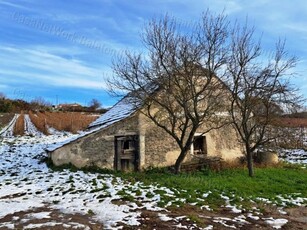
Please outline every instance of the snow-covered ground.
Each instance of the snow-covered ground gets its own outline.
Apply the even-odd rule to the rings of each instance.
[[[219,194],[226,203],[222,206],[230,213],[227,217],[214,214],[203,217],[208,219],[208,225],[201,227],[187,218],[189,213],[183,216],[176,216],[166,209],[172,204],[179,201],[185,203],[185,199],[180,196],[181,191],[160,186],[156,184],[146,185],[140,182],[129,182],[110,174],[87,173],[80,171],[65,170],[61,171],[52,171],[42,160],[48,155],[45,151],[77,137],[77,135],[53,131],[53,135],[46,136],[40,133],[32,126],[31,122],[27,120],[27,136],[19,137],[13,137],[7,132],[1,137],[0,154],[0,229],[14,229],[18,228],[29,229],[51,228],[60,226],[64,229],[90,229],[89,225],[71,221],[64,224],[54,219],[53,214],[54,210],[61,215],[87,215],[90,223],[101,223],[104,229],[119,229],[126,225],[142,229],[141,223],[148,220],[143,216],[145,211],[156,212],[158,221],[168,223],[175,229],[219,229],[218,225],[225,228],[238,228],[242,226],[254,224],[258,222],[278,229],[288,222],[287,218],[275,218],[271,216],[264,216],[257,207],[251,211],[233,204],[232,200],[237,198],[224,194]],[[295,196],[279,197],[286,204],[302,205],[307,199],[296,194]],[[199,202],[204,202],[211,192],[199,193]],[[213,213],[212,208],[204,204],[201,208],[206,212]],[[170,198],[162,208],[158,205],[166,197]],[[258,198],[261,202],[271,203],[274,201]],[[280,207],[280,213],[285,211]],[[24,213],[21,217],[19,213]],[[33,219],[38,221],[33,223]]]
[[[307,166],[307,151],[303,149],[293,149],[289,150],[287,149],[283,149],[279,151],[279,158],[287,162],[294,163],[306,164]]]
[[[37,129],[32,122],[28,114],[26,114],[24,115],[25,125],[25,133],[26,135],[35,136],[41,136],[44,134],[37,130]]]
[[[48,168],[45,163],[41,163],[41,159],[46,156],[44,149],[60,141],[73,137],[73,135],[67,136],[51,135],[53,136],[37,136],[35,137],[27,136],[15,138],[3,138],[0,150],[0,218],[9,214],[45,206],[47,203],[49,207],[61,210],[62,212],[86,214],[90,212],[96,213],[94,218],[98,218],[106,227],[113,226],[118,222],[126,223],[130,225],[137,225],[138,212],[134,211],[135,207],[130,207],[126,205],[116,206],[110,201],[121,198],[115,194],[124,188],[133,187],[138,188],[138,184],[132,185],[124,183],[120,178],[116,178],[110,175],[102,175],[80,172],[71,172],[67,170],[59,172],[53,171]],[[147,203],[148,207],[155,209],[153,204]],[[154,187],[146,189],[150,192]]]
[[[10,137],[13,136],[13,132],[14,126],[17,120],[20,115],[19,114],[15,114],[13,118],[9,124],[1,130],[0,131],[0,136],[6,137]]]

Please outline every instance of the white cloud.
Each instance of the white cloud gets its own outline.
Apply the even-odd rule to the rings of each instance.
[[[61,86],[65,86],[90,89],[98,89],[105,88],[104,79],[110,73],[110,69],[94,66],[90,66],[82,61],[75,59],[68,59],[58,55],[52,54],[46,51],[51,48],[50,47],[42,51],[42,49],[31,49],[11,47],[0,47],[0,75],[4,82],[10,83],[23,83],[21,82],[30,83],[37,83],[46,85]],[[60,50],[62,49],[58,48],[56,49]]]
[[[22,5],[10,2],[10,1],[1,0],[0,2],[0,6],[1,5],[7,6],[19,9],[28,9],[28,8]]]
[[[295,54],[301,59],[307,59],[306,41],[307,37],[307,7],[306,0],[286,1],[259,0],[255,1],[237,0],[158,0],[147,2],[140,2],[136,4],[107,0],[94,0],[89,3],[83,1],[79,1],[73,4],[55,0],[51,2],[40,2],[33,0],[0,0],[0,9],[4,8],[3,13],[17,11],[29,18],[34,20],[40,20],[49,27],[55,26],[64,32],[55,32],[51,30],[41,30],[36,26],[29,26],[21,20],[15,20],[10,29],[3,30],[4,35],[1,44],[8,43],[8,47],[0,46],[0,84],[9,86],[18,82],[32,82],[46,85],[74,87],[88,89],[104,88],[104,76],[110,74],[111,69],[101,66],[110,63],[113,56],[120,53],[127,48],[133,51],[141,51],[142,47],[139,38],[139,34],[147,20],[167,13],[185,25],[189,25],[193,21],[198,20],[202,12],[209,9],[214,13],[226,12],[231,20],[237,19],[241,23],[247,17],[250,24],[255,25],[257,35],[263,33],[262,43],[267,50],[273,49],[278,37],[286,38],[287,42],[286,47],[290,54]],[[299,76],[296,81],[302,88],[306,87],[307,81],[305,75],[306,71],[305,62],[297,68]],[[3,20],[3,29],[10,26]]]

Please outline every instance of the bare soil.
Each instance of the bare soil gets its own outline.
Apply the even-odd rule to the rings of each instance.
[[[33,229],[47,230],[51,229],[55,230],[70,229],[84,229],[88,227],[89,229],[96,230],[103,229],[103,225],[100,223],[92,219],[90,215],[71,214],[67,214],[63,213],[58,210],[56,210],[46,207],[42,207],[44,208],[40,208],[32,210],[10,214],[1,219],[0,218],[0,223],[7,223],[9,222],[14,224],[14,229],[24,229],[25,226],[37,225],[37,228]],[[30,216],[36,213],[40,213],[43,212],[50,212],[50,218],[38,219]],[[53,221],[54,226],[49,225]],[[1,228],[0,229],[10,229],[5,227]]]
[[[188,229],[196,229],[195,224],[202,228],[212,225],[214,229],[224,230],[225,229],[232,229],[221,224],[213,221],[216,220],[220,217],[234,219],[238,214],[231,213],[228,209],[220,209],[213,212],[212,211],[202,210],[193,206],[186,206],[184,207],[171,210],[171,213],[167,212],[163,213],[170,217],[175,218],[175,220],[165,222],[160,220],[157,212],[145,211],[145,209],[142,213],[141,227],[138,229],[144,229],[148,230],[153,229],[180,229],[178,225],[183,225],[188,226]],[[251,223],[243,225],[237,222],[233,221],[225,221],[226,225],[234,226],[238,229],[246,230],[269,229],[275,229],[266,223],[262,218],[267,218],[272,217],[275,219],[283,218],[281,219],[288,219],[288,223],[281,228],[283,229],[294,230],[298,229],[305,230],[307,229],[307,207],[298,207],[287,209],[286,210],[288,214],[283,214],[279,213],[276,207],[267,207],[264,212],[265,213],[260,220],[256,220],[247,217],[246,220]],[[192,218],[189,221],[185,219],[179,219],[183,216],[187,216]],[[127,226],[123,229],[136,229]]]
[[[221,209],[213,211],[202,210],[194,206],[187,206],[180,208],[173,208],[168,211],[160,212],[141,210],[140,226],[131,226],[121,225],[123,229],[127,230],[138,229],[144,230],[161,229],[165,230],[176,229],[180,229],[180,226],[185,226],[189,229],[199,229],[212,225],[214,229],[224,230],[225,229],[231,229],[220,223],[214,222],[221,217],[231,219],[233,220],[225,220],[224,224],[236,227],[236,229],[250,230],[263,229],[274,229],[269,225],[262,219],[272,217],[275,219],[281,218],[288,219],[289,222],[282,227],[282,229],[291,230],[301,229],[302,230],[307,229],[307,207],[296,207],[286,209],[287,214],[283,214],[279,213],[276,207],[266,207],[260,217],[260,220],[255,220],[248,217],[246,219],[250,224],[241,224],[233,219],[240,214],[235,214],[226,209]],[[25,226],[40,226],[37,229],[45,230],[50,229],[58,230],[67,229],[91,229],[93,230],[104,229],[103,224],[96,220],[91,215],[69,214],[62,213],[58,210],[51,209],[48,206],[24,212],[17,212],[6,216],[0,220],[0,223],[10,223],[14,224],[14,229],[24,229]],[[37,219],[31,216],[32,214],[50,211],[49,218]],[[160,213],[164,214],[173,219],[169,221],[162,221],[158,215]],[[2,227],[1,229],[8,229],[10,228]],[[54,222],[54,226],[49,224]],[[184,219],[183,216],[189,217]]]

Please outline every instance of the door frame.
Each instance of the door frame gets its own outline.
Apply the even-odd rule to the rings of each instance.
[[[140,160],[139,162],[140,157],[139,146],[139,135],[135,134],[130,134],[126,135],[122,135],[114,136],[114,152],[114,169],[120,171],[126,171],[123,168],[122,162],[123,160],[127,161],[131,162],[128,164],[132,165],[132,168],[128,170],[131,171],[139,171],[140,165]],[[129,158],[125,158],[124,153],[124,142],[127,141],[133,141],[134,143],[134,149],[130,149],[133,155],[133,159],[129,160]]]

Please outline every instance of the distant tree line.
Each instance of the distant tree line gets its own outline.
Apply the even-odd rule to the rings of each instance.
[[[62,108],[58,108],[51,103],[47,101],[41,97],[38,97],[29,102],[21,99],[11,99],[7,98],[4,94],[0,92],[0,113],[19,113],[22,111],[51,111],[55,110],[71,112],[90,112],[103,113],[107,111],[105,108],[101,108],[101,103],[96,99],[92,99],[89,104],[88,106],[84,106],[80,105],[76,106],[69,106],[69,105]]]
[[[1,97],[0,100],[0,113],[19,113],[24,110],[25,111],[30,110],[32,110],[36,109],[34,107],[35,105],[21,99],[18,99],[14,100],[3,97]],[[47,109],[46,107],[45,109]]]

